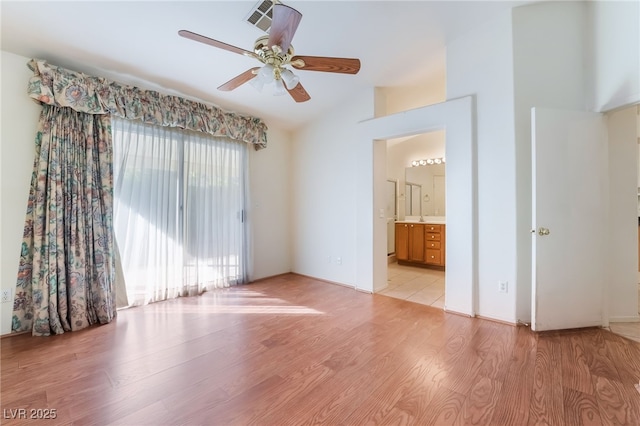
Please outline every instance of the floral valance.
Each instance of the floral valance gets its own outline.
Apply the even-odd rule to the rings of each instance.
[[[261,119],[224,111],[216,107],[178,97],[125,85],[99,77],[94,77],[52,65],[43,60],[32,59],[27,65],[34,73],[29,82],[28,95],[41,103],[71,108],[77,111],[92,114],[114,114],[123,118],[141,120],[146,123],[181,128],[234,139],[253,144],[256,149],[266,148],[267,139],[266,134],[267,127]]]

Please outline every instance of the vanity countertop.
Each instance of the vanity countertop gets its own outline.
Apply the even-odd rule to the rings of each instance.
[[[441,217],[424,217],[424,220],[420,223],[419,219],[401,220],[394,222],[397,223],[406,223],[413,224],[417,223],[430,224],[446,224],[446,219]]]

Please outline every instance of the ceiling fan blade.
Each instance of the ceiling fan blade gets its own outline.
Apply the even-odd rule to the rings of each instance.
[[[186,30],[181,30],[177,33],[183,37],[209,45],[225,50],[243,55],[254,57],[256,56],[254,52],[251,52],[246,50],[223,42]]]
[[[360,69],[360,59],[324,57],[312,56],[294,56],[291,60],[291,64],[294,68],[302,70],[317,71],[338,73],[357,74]],[[305,63],[303,65],[297,60],[301,60]]]
[[[259,67],[254,67],[235,77],[222,85],[218,87],[218,90],[225,91],[230,91],[235,89],[241,85],[247,82],[256,77],[255,71],[261,68]]]
[[[269,31],[268,46],[270,48],[276,45],[280,46],[283,52],[287,52],[300,21],[302,17],[302,14],[296,10],[283,4],[278,3],[273,6],[273,14],[271,26]]]
[[[310,96],[304,88],[299,82],[294,88],[290,90],[288,88],[287,90],[293,99],[298,103],[308,101],[310,98]]]

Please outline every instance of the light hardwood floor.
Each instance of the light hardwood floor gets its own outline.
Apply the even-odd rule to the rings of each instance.
[[[640,380],[640,345],[601,328],[537,334],[525,328],[449,314],[439,309],[379,295],[373,295],[295,275],[285,275],[249,285],[122,311],[114,323],[43,339],[24,335],[1,339],[1,384],[2,424],[154,424],[260,425],[457,424],[514,425],[640,424],[640,395],[633,385]],[[6,417],[20,409],[56,409],[55,420],[11,420]]]
[[[626,337],[635,341],[640,342],[640,322],[628,322],[624,323],[610,323],[610,330],[615,333]],[[640,282],[638,285],[638,306],[640,310]]]
[[[388,284],[386,288],[378,293],[379,294],[443,309],[445,302],[445,272],[433,269],[419,267],[406,265],[399,265],[396,261],[388,264]],[[624,322],[622,323],[610,323],[609,330],[615,333],[635,341],[640,342],[640,322]],[[640,282],[638,285],[638,305],[640,310]]]

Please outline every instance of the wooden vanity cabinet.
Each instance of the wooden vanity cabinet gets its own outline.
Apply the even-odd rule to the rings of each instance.
[[[396,223],[396,256],[399,261],[424,262],[424,246],[425,242],[424,237],[424,228],[423,224]]]
[[[425,265],[441,266],[445,266],[445,225],[422,223],[396,223],[395,227],[396,245],[396,256],[398,261],[401,262]]]
[[[424,247],[425,243],[424,234],[424,226],[420,224],[409,224],[409,241],[408,260],[412,262],[424,262]]]
[[[445,266],[445,225],[433,224],[425,224],[425,263],[438,266]]]
[[[398,261],[408,261],[409,257],[408,253],[409,247],[409,231],[408,224],[396,223],[395,226],[395,249],[396,257]]]

